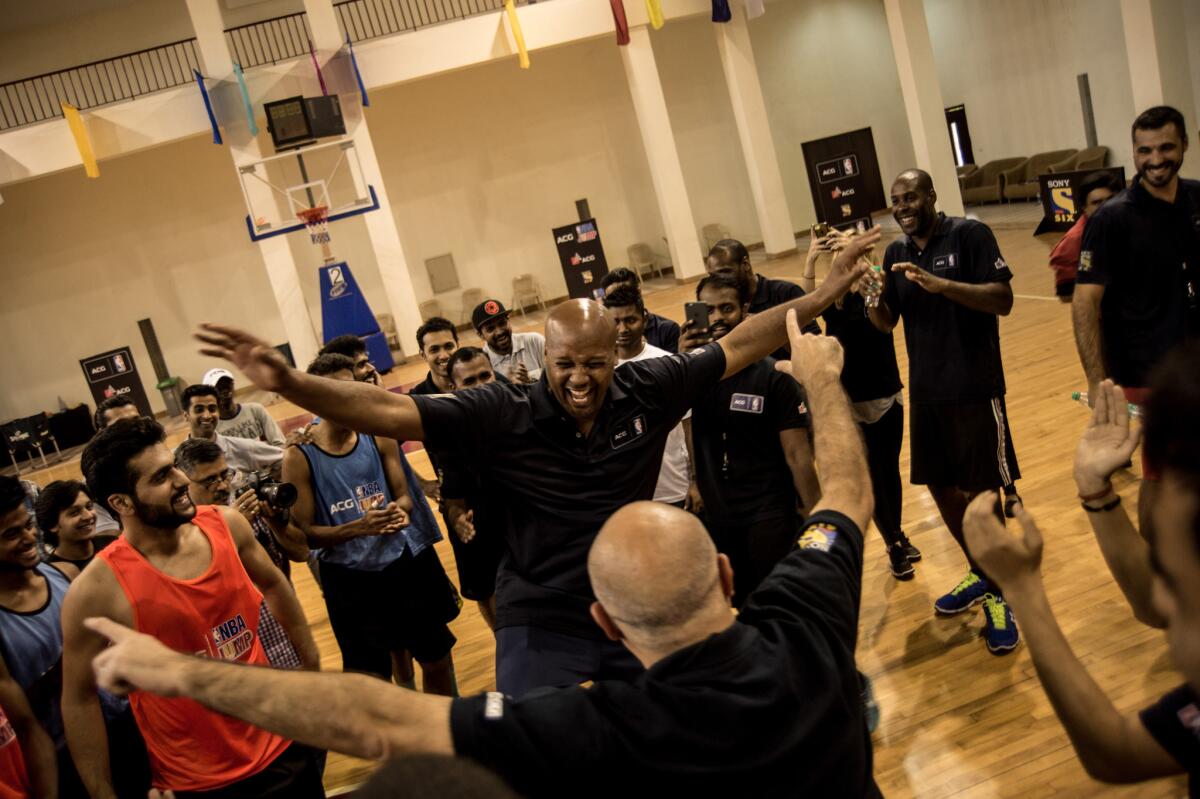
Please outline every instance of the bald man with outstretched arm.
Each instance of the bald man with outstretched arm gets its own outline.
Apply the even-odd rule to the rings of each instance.
[[[546,319],[545,372],[536,384],[493,384],[453,395],[407,396],[375,391],[350,382],[325,380],[290,370],[277,351],[244,332],[207,325],[199,335],[207,354],[227,358],[260,387],[277,392],[313,412],[357,430],[407,440],[422,440],[442,450],[463,453],[479,466],[482,479],[504,496],[507,510],[504,533],[507,550],[496,579],[496,669],[498,690],[518,697],[537,687],[570,685],[589,680],[636,677],[644,668],[626,649],[605,638],[588,614],[595,597],[585,569],[588,549],[604,522],[626,502],[652,498],[667,437],[691,406],[693,398],[785,343],[784,317],[790,308],[803,325],[842,293],[858,275],[857,258],[879,238],[877,231],[856,239],[837,258],[824,285],[814,293],[753,317],[717,343],[686,353],[617,365],[616,327],[601,305],[579,299],[557,306]]]
[[[281,673],[200,659],[167,650],[153,640],[102,618],[87,623],[116,642],[94,664],[100,685],[114,691],[141,690],[184,697],[304,743],[375,760],[421,752],[465,755],[495,770],[524,795],[610,795],[633,785],[646,792],[837,796],[877,796],[854,656],[861,585],[862,528],[870,519],[872,501],[863,450],[840,383],[841,349],[834,339],[801,335],[792,321],[792,375],[805,383],[814,419],[814,451],[825,489],[796,546],[734,617],[730,602],[735,575],[694,516],[662,503],[639,502],[623,507],[606,521],[588,552],[587,569],[597,597],[589,612],[604,634],[622,643],[647,669],[633,681],[615,680],[545,691],[518,701],[497,692],[455,700],[409,691],[354,674]],[[324,712],[310,713],[315,696]]]

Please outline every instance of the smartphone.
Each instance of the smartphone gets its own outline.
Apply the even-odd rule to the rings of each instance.
[[[827,223],[823,222],[819,222],[811,226],[812,235],[814,240],[821,238],[829,234],[831,230],[831,226]]]
[[[685,304],[685,316],[690,332],[707,334],[709,331],[709,316],[708,305],[703,302],[689,302]]]

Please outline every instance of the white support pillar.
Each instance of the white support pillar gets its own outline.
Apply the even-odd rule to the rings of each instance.
[[[963,204],[945,116],[945,110],[924,9],[923,0],[884,0],[885,9],[898,73],[915,152],[917,166],[930,174],[937,192],[939,209],[948,215],[962,216]],[[886,188],[894,176],[883,176]]]
[[[357,99],[349,102],[343,97],[344,118],[355,144],[365,181],[374,187],[379,204],[378,210],[363,215],[371,245],[376,257],[387,306],[396,324],[398,337],[404,352],[415,354],[415,334],[422,322],[413,283],[366,119]],[[331,0],[303,0],[316,47],[327,54],[340,48],[343,44]],[[335,62],[348,69],[349,60],[341,59]],[[345,85],[354,85],[347,73]]]
[[[620,50],[667,238],[676,279],[704,274],[703,254],[693,217],[647,26],[640,25],[630,28],[630,43]]]
[[[753,199],[767,256],[785,255],[796,252],[795,236],[774,146],[744,9],[738,8],[729,23],[713,25],[752,191]]]
[[[302,367],[314,358],[320,346],[303,293],[295,262],[287,242],[283,235],[259,241],[258,246],[285,331],[296,363]],[[232,77],[233,65],[224,36],[224,28],[218,0],[186,0],[197,39],[205,75],[214,79],[228,79]],[[240,117],[236,122],[223,126],[234,164],[241,164],[262,159],[265,155]],[[276,203],[278,199],[266,185],[251,185],[246,189],[252,193],[255,204]],[[231,180],[237,178],[231,169]]]

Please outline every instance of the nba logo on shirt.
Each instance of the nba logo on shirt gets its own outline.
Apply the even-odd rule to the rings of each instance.
[[[365,514],[369,509],[379,506],[383,497],[383,493],[379,484],[376,480],[355,487],[355,498],[361,512]]]
[[[645,421],[644,416],[639,415],[632,420],[632,427],[635,437],[642,435],[645,431]]]
[[[249,630],[242,615],[239,614],[211,629],[211,633],[217,656],[224,660],[237,660],[251,649],[253,638],[253,632]]]
[[[949,255],[938,257],[933,260],[932,269],[934,273],[948,271],[956,266],[956,254],[949,254]]]
[[[736,412],[759,414],[763,413],[764,401],[764,397],[760,395],[756,395],[739,393],[734,393],[731,399],[730,410]]]

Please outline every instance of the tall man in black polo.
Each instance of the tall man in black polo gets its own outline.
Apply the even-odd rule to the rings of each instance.
[[[1189,142],[1182,115],[1174,108],[1159,105],[1140,114],[1131,126],[1136,174],[1131,186],[1098,209],[1085,228],[1072,307],[1076,341],[1092,398],[1100,382],[1109,376],[1125,389],[1128,400],[1139,405],[1144,402],[1149,371],[1174,344],[1198,334],[1197,292],[1200,288],[1200,182],[1178,177]]]
[[[1004,406],[1005,385],[998,330],[998,315],[1007,315],[1012,308],[1011,273],[989,228],[978,221],[948,217],[936,211],[936,193],[928,173],[915,169],[900,173],[891,189],[893,215],[905,236],[887,246],[883,263],[884,292],[878,305],[869,309],[871,321],[884,333],[892,330],[902,315],[909,362],[911,483],[928,486],[945,524],[966,555],[971,570],[957,586],[934,603],[937,614],[957,614],[984,602],[987,647],[994,655],[1009,652],[1018,645],[1018,632],[1000,591],[977,566],[963,544],[962,518],[970,498],[983,491],[1009,486],[1020,477]]]
[[[804,296],[806,292],[798,285],[787,281],[767,277],[754,272],[747,249],[741,241],[725,239],[716,243],[710,250],[705,263],[706,270],[709,275],[722,275],[735,278],[745,284],[750,298],[748,313],[755,314]],[[804,333],[820,335],[822,330],[815,319],[807,322],[802,329]],[[770,355],[778,360],[787,359],[789,352],[787,342]]]
[[[242,330],[206,324],[199,333],[204,353],[229,359],[250,379],[316,413],[364,432],[422,441],[469,454],[479,462],[492,489],[505,493],[508,549],[497,582],[497,677],[500,690],[517,696],[537,686],[570,684],[589,679],[633,676],[641,669],[628,652],[597,635],[587,613],[593,598],[585,566],[586,552],[604,520],[624,503],[652,497],[667,435],[683,416],[696,394],[759,360],[784,341],[784,319],[789,309],[806,323],[861,275],[857,258],[879,238],[877,230],[852,242],[835,260],[829,277],[815,293],[753,317],[720,341],[693,352],[626,364],[616,374],[616,326],[596,302],[581,300],[558,305],[547,318],[546,377],[533,384],[495,384],[449,396],[407,396],[309,376],[290,368],[277,350]]]
[[[455,700],[405,691],[355,674],[274,674],[170,652],[152,640],[101,618],[88,623],[117,643],[95,661],[99,684],[187,697],[304,743],[371,758],[419,753],[458,754],[493,768],[526,797],[610,797],[617,795],[878,797],[854,658],[862,571],[862,528],[870,519],[870,489],[860,441],[839,384],[841,351],[833,338],[802,336],[791,321],[792,374],[806,385],[815,416],[815,450],[826,491],[797,544],[735,619],[728,600],[736,576],[695,517],[666,504],[641,502],[625,506],[607,519],[588,554],[587,570],[598,597],[590,612],[606,634],[620,640],[647,668],[636,681],[600,681],[589,687],[573,686],[515,700],[493,693]]]

